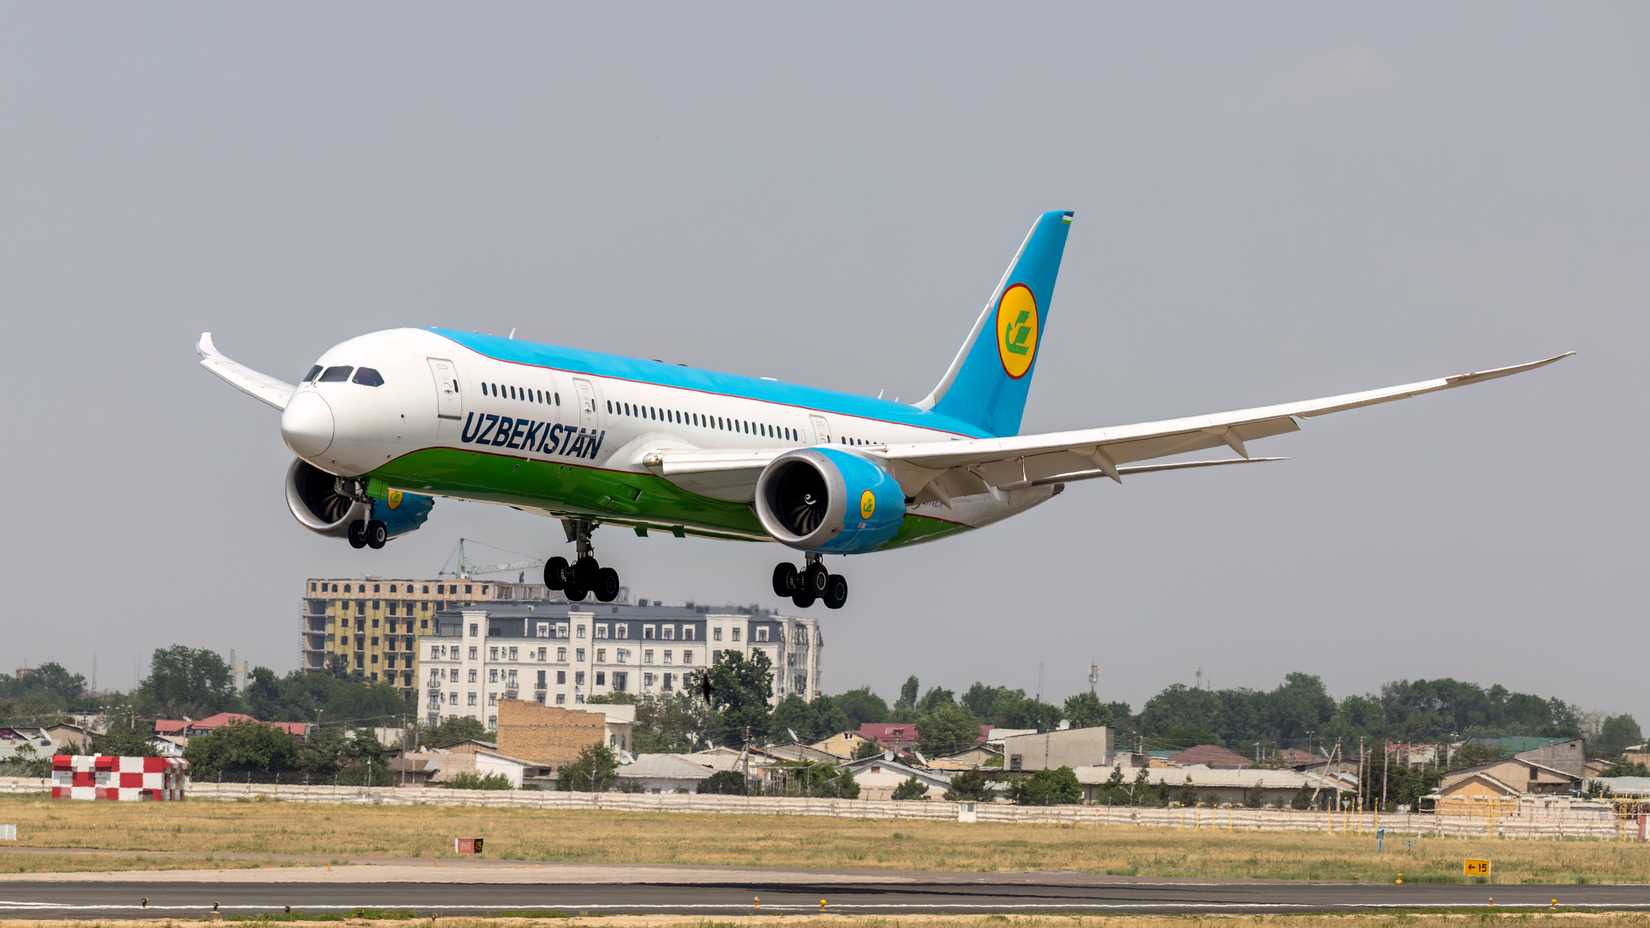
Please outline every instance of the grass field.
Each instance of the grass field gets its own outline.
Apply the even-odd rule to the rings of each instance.
[[[1650,848],[1618,842],[1453,838],[1391,839],[1380,854],[1371,836],[1175,830],[1127,826],[874,821],[800,817],[445,807],[366,806],[273,802],[96,803],[0,796],[0,822],[17,823],[20,847],[136,851],[148,860],[137,865],[232,867],[451,858],[453,836],[484,836],[487,859],[602,864],[674,864],[788,868],[1011,872],[1055,870],[1152,877],[1388,882],[1401,873],[1409,882],[1459,882],[1464,857],[1491,857],[1495,883],[1650,883]],[[135,869],[111,855],[0,851],[0,872]]]

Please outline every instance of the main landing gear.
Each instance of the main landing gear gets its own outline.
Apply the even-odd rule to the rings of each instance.
[[[790,598],[798,608],[808,608],[821,598],[829,609],[841,609],[848,598],[848,583],[843,575],[830,573],[823,564],[821,555],[809,552],[805,556],[805,563],[801,571],[791,562],[782,562],[775,566],[773,577],[773,588],[776,595],[785,598]]]
[[[570,540],[576,541],[576,558],[571,565],[564,557],[556,556],[548,559],[544,569],[544,580],[548,589],[562,591],[568,600],[574,602],[582,601],[592,592],[600,602],[612,602],[620,592],[619,574],[611,567],[601,567],[594,556],[590,536],[596,526],[591,519],[565,519],[564,523]]]
[[[376,520],[354,520],[348,526],[346,531],[348,543],[357,550],[367,546],[376,550],[384,547],[388,540],[387,527],[383,522]]]

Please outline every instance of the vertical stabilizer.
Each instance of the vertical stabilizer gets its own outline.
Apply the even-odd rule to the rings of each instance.
[[[1032,226],[945,375],[929,395],[916,405],[976,425],[993,435],[1017,435],[1046,327],[1055,283],[1073,212],[1052,210],[1041,215]]]

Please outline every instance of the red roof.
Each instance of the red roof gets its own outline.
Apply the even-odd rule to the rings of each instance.
[[[250,716],[240,713],[220,712],[205,718],[189,722],[188,728],[194,730],[210,731],[231,723],[254,722],[259,721]]]
[[[1171,757],[1171,762],[1181,765],[1202,765],[1219,769],[1242,769],[1252,767],[1252,762],[1243,756],[1218,745],[1206,744],[1189,748]]]
[[[270,722],[265,723],[296,737],[302,737],[306,736],[308,728],[308,723],[296,722]]]
[[[863,723],[858,731],[861,736],[885,746],[892,744],[914,744],[918,739],[917,726],[913,723]]]
[[[304,737],[307,733],[309,723],[295,722],[264,722],[243,713],[221,712],[199,720],[156,720],[154,724],[154,733],[158,735],[179,735],[191,732],[199,733],[214,731],[226,725],[248,723],[269,725],[297,737]]]
[[[171,735],[180,734],[189,724],[187,720],[166,720],[156,719],[153,730],[155,734],[164,734]]]

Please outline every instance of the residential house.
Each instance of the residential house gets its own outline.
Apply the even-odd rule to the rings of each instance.
[[[18,761],[31,761],[51,758],[54,752],[53,742],[44,729],[36,728],[0,727],[0,763]]]
[[[637,755],[632,763],[619,767],[617,773],[620,783],[646,793],[692,793],[697,791],[698,785],[715,773],[710,767],[695,762],[690,755],[656,753]]]
[[[997,750],[987,745],[977,745],[960,752],[930,759],[928,766],[931,770],[950,771],[974,770],[984,768],[1001,768],[1003,764],[1003,755]]]
[[[616,752],[628,751],[634,719],[635,705],[582,705],[577,709],[541,704],[535,701],[508,699],[496,702],[498,749],[508,755],[525,758],[538,765],[549,767],[553,772],[578,757],[587,747],[606,746]]]
[[[806,745],[795,744],[791,745],[774,745],[758,748],[752,748],[753,752],[763,754],[777,761],[787,763],[799,763],[803,762],[836,764],[843,760],[828,752]]]
[[[83,754],[88,752],[92,737],[92,733],[80,725],[59,722],[45,727],[43,730],[53,743],[53,754]]]
[[[814,743],[810,747],[826,752],[841,760],[851,760],[856,756],[860,748],[866,744],[872,743],[868,738],[856,731],[843,731]]]
[[[949,787],[950,781],[947,775],[935,771],[925,770],[880,757],[873,757],[843,764],[842,769],[850,771],[860,789],[859,800],[890,800],[894,790],[913,776],[927,788],[926,798],[940,799]]]
[[[1579,791],[1582,777],[1520,757],[1513,757],[1447,773],[1432,797],[1434,808],[1439,814],[1477,814],[1481,810],[1519,801],[1524,796],[1567,796]]]
[[[862,724],[857,733],[863,738],[874,742],[884,749],[899,752],[913,750],[919,739],[916,723],[868,723]]]

